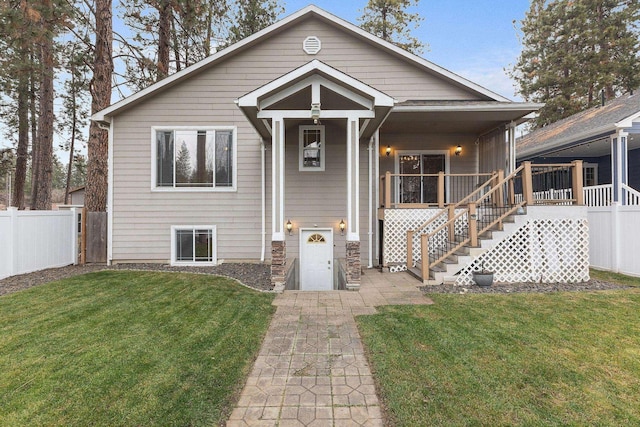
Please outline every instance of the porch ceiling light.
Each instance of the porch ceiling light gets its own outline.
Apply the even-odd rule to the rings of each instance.
[[[288,233],[291,237],[292,233],[293,225],[289,219],[286,224],[286,227],[288,231]]]
[[[314,123],[314,124],[318,124],[318,123],[320,116],[321,109],[320,107],[320,103],[312,103],[311,106],[311,118],[313,119]]]
[[[459,143],[455,149],[455,154],[456,156],[460,156],[460,155],[462,151],[462,147]]]
[[[390,145],[387,145],[386,152],[386,156],[389,157],[391,153],[391,149]]]
[[[346,224],[342,218],[339,224],[340,231],[342,236],[344,235],[345,227],[346,229]]]

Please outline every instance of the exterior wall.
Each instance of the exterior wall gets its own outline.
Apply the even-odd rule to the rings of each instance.
[[[75,191],[71,193],[70,194],[70,204],[72,205],[76,205],[83,206],[85,202],[85,191],[84,189],[82,190]]]
[[[501,169],[506,170],[508,166],[507,148],[505,132],[505,128],[500,128],[479,138],[479,172],[484,173],[489,173]]]
[[[333,228],[334,250],[334,258],[345,258],[346,236],[341,236],[339,228],[340,219],[346,219],[347,208],[346,155],[346,120],[323,121],[326,130],[325,141],[326,152],[325,171],[319,172],[300,172],[298,162],[298,125],[294,124],[286,129],[285,176],[285,215],[293,224],[292,237],[286,233],[287,257],[299,257],[299,229],[316,227],[323,228]],[[360,236],[362,248],[368,248],[367,224],[368,218],[368,158],[367,145],[360,143]],[[271,205],[267,207],[269,217],[267,238],[270,239],[271,219]],[[270,164],[271,152],[269,148],[267,156]],[[362,257],[368,256],[365,250]],[[267,199],[270,203],[270,193]],[[269,164],[269,175],[271,169]]]
[[[381,133],[380,140],[380,175],[384,175],[387,171],[392,173],[396,173],[395,167],[398,150],[441,150],[448,151],[450,164],[450,173],[477,173],[478,147],[474,142],[477,136],[466,134],[389,134]],[[459,143],[463,150],[460,156],[455,156],[454,150]],[[388,158],[386,155],[386,151],[387,144],[391,146],[392,152]]]
[[[175,225],[217,225],[217,251],[219,260],[260,258],[261,245],[260,141],[258,135],[234,103],[235,99],[313,59],[318,59],[402,101],[408,99],[477,99],[477,95],[468,92],[395,57],[316,19],[307,19],[297,25],[218,64],[138,104],[114,118],[113,151],[114,178],[113,187],[113,256],[114,262],[135,261],[151,261],[168,262],[170,258],[170,226]],[[164,192],[152,191],[152,126],[237,126],[237,192]],[[299,215],[305,223],[312,221],[305,212],[309,203],[308,188],[297,182],[295,174],[285,180],[293,185],[287,188],[287,214],[294,220]],[[336,227],[345,210],[346,194],[340,199],[345,183],[334,189],[336,205],[325,203],[315,207],[324,211],[321,224]],[[367,168],[361,166],[361,222],[362,253],[366,256]],[[322,49],[316,57],[304,54],[301,43],[307,35],[315,35],[322,40]],[[339,149],[334,160],[326,160],[335,166],[329,182],[337,186],[347,171],[338,167]],[[287,255],[296,253],[297,242],[287,236]],[[266,223],[267,259],[271,230],[270,215]],[[270,209],[270,172],[267,171],[267,209]],[[336,231],[336,256],[345,250]],[[294,145],[286,150],[296,150],[296,156],[287,155],[288,162],[297,161],[297,136]],[[366,149],[361,144],[361,163],[367,159]],[[291,166],[287,164],[287,174],[291,174]],[[267,165],[271,161],[267,152]]]

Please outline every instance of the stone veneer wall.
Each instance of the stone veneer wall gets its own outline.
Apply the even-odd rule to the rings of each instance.
[[[347,241],[346,246],[346,273],[347,289],[358,289],[361,281],[361,271],[360,248],[360,241]]]
[[[271,252],[272,256],[271,269],[271,283],[275,286],[284,284],[286,277],[286,242],[282,241],[272,241],[272,247]]]

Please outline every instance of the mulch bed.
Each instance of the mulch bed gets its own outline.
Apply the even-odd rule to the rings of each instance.
[[[630,288],[627,286],[593,279],[586,282],[578,283],[555,283],[551,284],[533,283],[525,283],[505,284],[495,283],[488,287],[481,287],[476,285],[468,286],[444,285],[429,285],[419,288],[426,293],[444,293],[467,294],[491,293],[496,294],[519,293],[541,293],[562,292],[585,291],[616,290]]]

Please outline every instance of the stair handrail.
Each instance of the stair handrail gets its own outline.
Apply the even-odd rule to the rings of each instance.
[[[484,189],[488,185],[498,176],[498,172],[494,171],[489,179],[479,187],[471,193],[453,205],[454,210],[464,203],[471,197],[476,195]],[[424,229],[429,225],[434,222],[445,213],[448,214],[448,209],[442,209],[441,212],[435,215],[415,229],[409,231],[418,232]]]
[[[492,195],[506,183],[514,179],[524,168],[523,164],[508,175],[492,186],[492,188],[473,203],[475,205],[479,204],[485,199]],[[457,244],[443,255],[432,262],[429,262],[428,253],[426,255],[427,268],[426,271],[428,276],[428,270],[458,250],[463,246],[469,242],[472,238],[467,238]],[[429,233],[425,233],[427,242],[432,237],[446,227],[450,227],[458,218],[465,214],[469,214],[469,206],[457,215],[453,215],[450,219]],[[480,234],[501,221],[506,217],[525,205],[525,200],[513,206],[506,212],[487,226],[477,233]],[[472,193],[453,206],[458,206],[463,202],[469,200],[473,193]],[[421,263],[425,264],[425,254],[421,252]],[[469,229],[476,222],[470,220],[468,225]],[[412,265],[412,260],[407,260],[408,266]],[[423,245],[421,245],[421,251],[423,250]],[[442,216],[440,214],[435,217]]]

